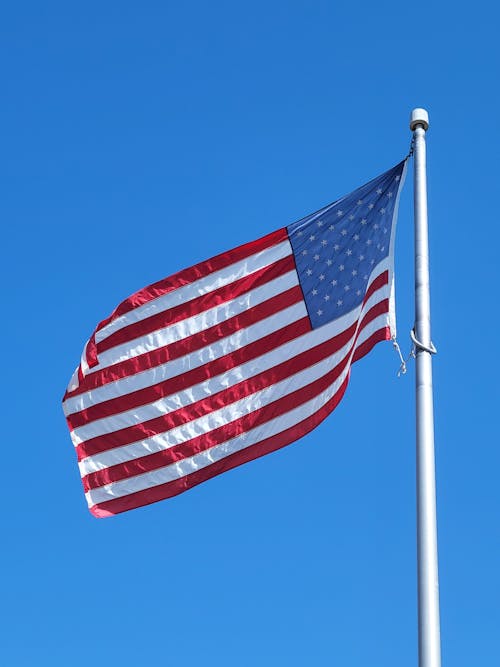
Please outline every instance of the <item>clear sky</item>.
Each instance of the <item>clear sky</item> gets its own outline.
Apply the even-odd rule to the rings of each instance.
[[[432,125],[427,135],[433,325],[436,435],[443,666],[500,665],[500,579],[498,391],[498,311],[495,285],[499,239],[498,206],[498,10],[493,3],[309,2],[55,2],[6,4],[0,21],[2,161],[3,419],[0,662],[9,667],[120,665],[250,667],[322,665],[393,667],[417,664],[413,370],[397,379],[398,359],[388,342],[354,366],[349,390],[335,413],[309,436],[285,449],[220,476],[176,498],[109,519],[97,520],[88,513],[60,401],[85,342],[97,323],[130,293],[175,271],[295,221],[394,166],[409,150],[408,116],[413,106],[427,107]],[[396,250],[397,304],[400,344],[407,353],[413,308],[412,170],[401,199]]]

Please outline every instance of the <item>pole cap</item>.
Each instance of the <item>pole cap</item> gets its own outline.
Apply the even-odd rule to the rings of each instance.
[[[410,123],[410,127],[411,131],[414,131],[418,125],[421,125],[426,132],[429,126],[429,120],[428,113],[425,109],[421,108],[416,108],[411,112]]]

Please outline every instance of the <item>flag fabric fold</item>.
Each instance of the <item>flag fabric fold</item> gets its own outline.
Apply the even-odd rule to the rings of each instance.
[[[98,326],[88,341],[62,402],[75,450],[89,510],[97,517],[109,516],[171,497],[229,469],[290,444],[313,429],[337,406],[347,387],[352,363],[366,354],[378,342],[395,336],[393,249],[398,203],[406,169],[406,160],[359,189],[295,223],[159,281],[127,298]]]

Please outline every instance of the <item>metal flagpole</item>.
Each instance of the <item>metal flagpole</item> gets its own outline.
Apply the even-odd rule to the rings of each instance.
[[[412,337],[416,350],[416,448],[417,470],[417,546],[419,667],[441,667],[437,540],[433,402],[432,373],[432,354],[436,351],[431,341],[429,277],[428,237],[425,133],[429,126],[427,110],[418,108],[412,111],[410,125],[414,139],[414,206],[415,228],[415,324]]]

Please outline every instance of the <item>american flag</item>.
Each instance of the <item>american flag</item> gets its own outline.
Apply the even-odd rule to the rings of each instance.
[[[109,516],[174,496],[218,474],[287,445],[311,431],[337,406],[347,388],[351,365],[379,342],[395,335],[393,249],[398,202],[406,168],[406,160],[354,192],[287,227],[177,273],[138,292],[121,303],[108,318],[99,324],[87,343],[62,402],[76,452],[88,507],[95,517]]]

